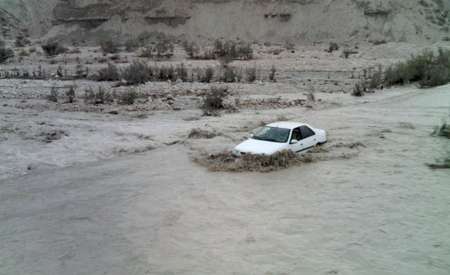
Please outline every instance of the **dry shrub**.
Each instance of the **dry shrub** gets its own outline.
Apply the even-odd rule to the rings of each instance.
[[[381,65],[380,65],[377,70],[373,71],[370,71],[370,74],[368,82],[368,88],[371,89],[376,89],[383,88],[384,79],[383,78],[383,71]]]
[[[67,103],[74,103],[75,99],[76,99],[76,95],[75,90],[73,86],[71,86],[66,92]]]
[[[197,128],[195,128],[191,130],[188,135],[188,138],[193,139],[210,139],[215,137],[219,135],[215,132],[212,132],[210,131]]]
[[[120,79],[120,73],[118,69],[114,64],[110,63],[108,63],[108,66],[99,70],[95,77],[95,80],[98,81],[119,81]]]
[[[256,81],[257,77],[257,72],[256,67],[250,67],[246,69],[247,81],[251,83],[255,81]]]
[[[30,55],[30,53],[24,49],[21,49],[18,54],[18,56],[22,57],[26,57]]]
[[[253,50],[250,43],[239,41],[229,40],[225,41],[221,39],[218,39],[214,42],[213,49],[201,49],[197,44],[188,42],[184,42],[183,46],[186,52],[191,59],[220,59],[227,63],[233,60],[248,60],[253,59]]]
[[[235,71],[233,67],[229,66],[224,66],[224,72],[223,74],[222,81],[228,83],[236,82],[237,77],[237,73]]]
[[[214,69],[211,67],[207,67],[204,72],[201,76],[200,78],[200,82],[209,83],[213,80],[214,74]]]
[[[14,51],[12,49],[8,48],[5,47],[3,43],[2,44],[0,40],[0,64],[5,62],[9,59],[13,57],[14,57]]]
[[[170,59],[174,54],[174,45],[170,40],[166,39],[162,40],[161,40],[155,45],[150,45],[144,48],[140,54],[140,57],[150,58],[154,58],[163,59],[163,58]]]
[[[203,102],[200,108],[203,110],[203,115],[208,116],[217,116],[221,110],[225,110],[227,107],[224,101],[224,100],[229,94],[228,87],[211,87],[211,88],[206,94],[203,99]]]
[[[188,81],[188,72],[184,64],[185,63],[180,63],[182,64],[177,65],[175,69],[177,79],[178,79],[184,82]]]
[[[151,76],[152,74],[148,65],[144,63],[136,61],[134,61],[134,62],[124,69],[123,73],[122,74],[122,78],[126,81],[128,85],[132,85],[143,84],[151,80]]]
[[[48,41],[47,43],[41,46],[43,50],[47,56],[55,56],[66,52],[67,50],[68,49],[61,45],[56,41]]]
[[[443,122],[441,126],[437,127],[436,128],[433,133],[432,135],[443,137],[446,137],[450,139],[450,124],[448,124],[445,122]]]
[[[384,83],[389,86],[396,85],[402,85],[418,81],[421,87],[432,87],[442,85],[448,83],[450,80],[450,50],[439,49],[437,54],[431,51],[425,51],[418,55],[413,57],[405,62],[399,63],[388,68],[385,73]]]
[[[125,50],[128,52],[132,52],[139,48],[140,44],[138,39],[128,39],[125,43]]]
[[[105,39],[101,41],[100,42],[100,46],[103,53],[105,55],[109,53],[111,53],[113,54],[118,52],[119,51],[119,47],[118,46],[113,40],[109,38],[110,39]]]
[[[272,82],[276,82],[276,67],[273,65],[270,70],[269,75],[269,80]]]
[[[308,155],[300,156],[291,151],[286,150],[270,155],[256,155],[248,154],[238,158],[228,151],[216,154],[212,154],[206,157],[193,159],[198,163],[207,167],[210,171],[237,172],[269,172],[287,168],[294,165],[298,165],[302,163],[312,162],[312,158]]]
[[[334,42],[330,42],[328,49],[327,48],[326,52],[331,53],[334,51],[335,51],[339,50],[339,46],[338,44]]]
[[[367,85],[365,81],[361,81],[357,83],[356,83],[353,88],[352,94],[353,96],[360,97],[364,95],[367,90]]]
[[[86,104],[92,104],[96,105],[103,104],[109,104],[113,102],[114,101],[112,96],[110,92],[104,91],[106,90],[102,87],[98,87],[98,91],[94,91],[91,87],[85,90],[85,95],[84,100]]]
[[[137,92],[133,89],[128,89],[128,90],[124,92],[120,95],[119,102],[120,104],[125,105],[133,105],[138,96]]]
[[[52,87],[50,93],[47,97],[48,100],[52,102],[58,102],[58,91],[56,87]]]
[[[24,47],[30,44],[31,42],[24,34],[20,34],[18,35],[17,36],[15,42],[15,46],[18,47]]]

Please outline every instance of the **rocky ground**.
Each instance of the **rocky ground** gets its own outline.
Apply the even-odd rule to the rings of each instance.
[[[299,47],[274,54],[275,46],[258,48],[254,61],[234,61],[233,66],[256,66],[263,76],[274,64],[277,69],[277,83],[263,78],[253,83],[150,82],[133,88],[140,94],[135,104],[86,104],[83,99],[86,89],[100,87],[120,94],[131,87],[118,86],[115,82],[98,82],[90,80],[62,80],[53,75],[50,80],[0,79],[0,274],[313,274],[449,274],[449,199],[448,170],[432,170],[426,165],[447,157],[448,139],[430,136],[433,130],[449,113],[449,86],[421,91],[413,86],[379,90],[361,97],[351,96],[353,86],[369,67],[386,66],[419,51],[423,47],[406,44],[385,44],[376,47],[362,48],[348,59],[341,57],[342,52],[326,53],[323,47]],[[328,130],[330,141],[307,161],[279,171],[268,173],[249,173],[211,172],[194,159],[228,150],[245,138],[252,129],[274,120],[296,120]],[[2,66],[2,72],[26,69],[32,71],[40,65],[44,70],[54,73],[59,65],[72,72],[79,63],[93,71],[105,66],[98,48],[91,48],[50,59],[36,52],[31,55]],[[233,111],[222,111],[220,116],[204,116],[199,108],[204,94],[211,86],[228,87],[230,95],[227,99],[234,107]],[[190,61],[180,52],[168,63],[177,64],[183,62],[188,68],[214,65],[216,61]],[[131,53],[120,53],[119,66],[125,66],[138,57]],[[71,87],[75,87],[76,101],[68,104],[64,94]],[[48,100],[51,89],[56,87],[62,93],[57,103]]]

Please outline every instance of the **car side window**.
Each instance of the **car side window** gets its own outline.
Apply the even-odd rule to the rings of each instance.
[[[301,133],[301,137],[304,139],[315,135],[314,131],[308,127],[306,126],[301,126],[300,129]]]
[[[291,140],[292,142],[292,140],[296,140],[298,141],[302,139],[301,131],[300,128],[297,128],[293,129]]]

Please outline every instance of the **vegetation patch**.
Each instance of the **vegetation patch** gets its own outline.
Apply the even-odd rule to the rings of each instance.
[[[192,59],[202,59],[206,60],[215,59],[221,59],[227,62],[234,60],[249,60],[253,59],[253,50],[250,43],[239,41],[229,40],[225,41],[221,39],[217,39],[214,43],[213,47],[205,47],[203,48],[193,42],[184,42],[183,46],[188,56]]]
[[[113,102],[113,97],[110,92],[106,91],[104,88],[100,87],[95,91],[93,89],[89,88],[85,90],[84,102],[87,104],[92,104],[96,105],[103,104],[109,104]]]
[[[138,93],[133,89],[128,89],[128,90],[120,94],[119,100],[119,104],[126,105],[133,105],[138,97]]]
[[[203,116],[218,116],[220,113],[220,111],[227,110],[232,111],[236,111],[236,107],[232,105],[226,103],[225,99],[231,94],[227,87],[213,87],[204,95],[202,104],[200,108],[203,112]]]
[[[118,81],[121,79],[120,72],[117,67],[113,64],[112,63],[108,63],[108,66],[104,68],[100,69],[94,77],[95,80],[98,81]]]
[[[433,135],[437,136],[446,137],[450,139],[450,125],[446,122],[445,122],[440,126],[435,128]]]
[[[48,41],[47,43],[41,46],[44,52],[47,56],[55,56],[66,52],[67,50],[67,49],[56,41]]]
[[[4,41],[2,40],[0,40],[0,64],[5,62],[9,59],[13,57],[14,57],[14,51],[11,49],[6,47]]]
[[[109,53],[112,54],[119,52],[119,46],[111,39],[105,39],[101,41],[100,42],[100,47],[104,55],[109,54]]]
[[[389,86],[396,85],[402,85],[414,82],[417,82],[423,88],[439,86],[450,82],[450,50],[439,49],[437,54],[431,51],[426,51],[416,56],[411,57],[409,60],[394,65],[388,68],[385,72],[384,82]]]

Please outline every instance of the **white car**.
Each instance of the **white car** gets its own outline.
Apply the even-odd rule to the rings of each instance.
[[[250,138],[235,147],[232,152],[234,155],[239,156],[246,154],[250,154],[271,155],[277,152],[288,150],[298,153],[309,149],[313,147],[327,142],[327,136],[325,130],[314,128],[307,124],[295,122],[275,122],[259,128],[252,134]]]

